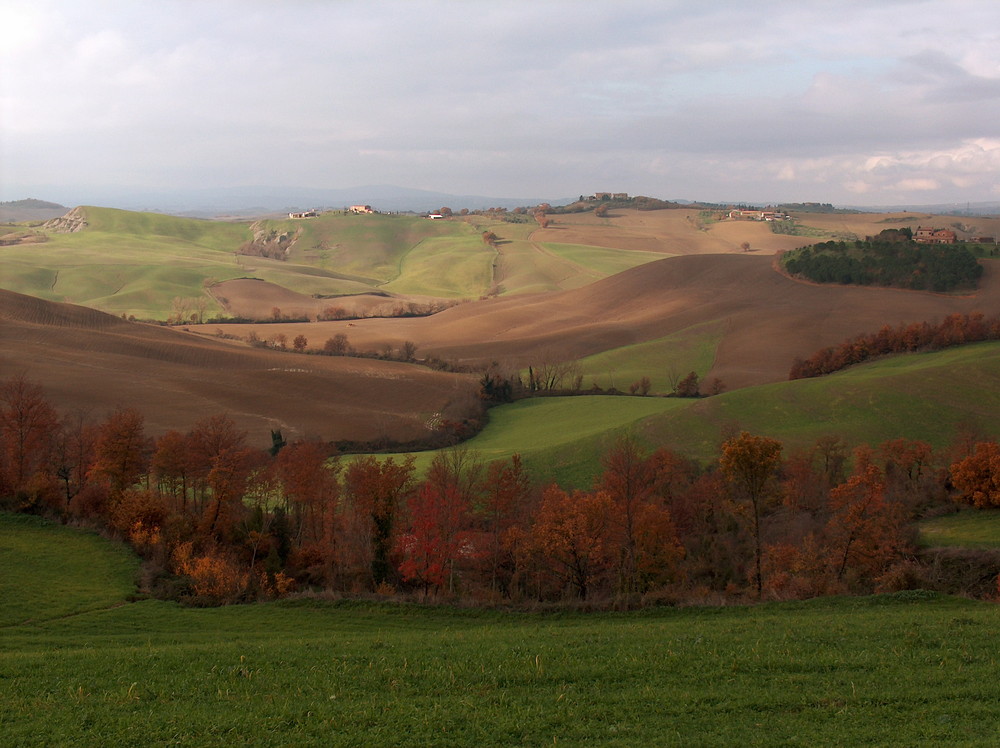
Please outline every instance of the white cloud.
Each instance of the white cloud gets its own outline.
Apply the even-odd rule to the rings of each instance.
[[[3,193],[44,182],[84,184],[96,181],[174,186],[275,181],[306,186],[345,186],[378,180],[450,191],[573,195],[612,175],[628,191],[719,200],[765,194],[835,201],[862,193],[874,199],[913,191],[964,200],[995,189],[999,154],[994,134],[1000,110],[1000,7],[980,0],[814,3],[772,0],[753,4],[728,0],[704,4],[651,0],[581,5],[575,2],[313,2],[122,0],[85,4],[64,0],[8,2],[0,11],[8,42],[0,46],[0,161]]]

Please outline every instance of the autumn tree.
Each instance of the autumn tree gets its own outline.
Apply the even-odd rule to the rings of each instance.
[[[299,333],[293,340],[293,347],[294,351],[301,353],[305,351],[308,345],[308,341],[305,335]]]
[[[64,417],[57,438],[54,461],[57,479],[62,483],[65,500],[64,509],[68,510],[73,499],[86,486],[90,467],[94,460],[94,451],[97,439],[97,425],[90,422],[85,411],[74,411]]]
[[[621,437],[601,460],[604,469],[595,486],[596,491],[609,497],[616,509],[610,519],[614,532],[609,535],[609,547],[613,547],[617,554],[617,590],[624,595],[645,592],[653,581],[660,581],[671,573],[680,551],[677,534],[660,494],[661,485],[670,480],[666,474],[672,463],[659,454],[647,455],[632,437]]]
[[[195,512],[203,515],[209,488],[209,475],[223,453],[234,454],[239,453],[246,445],[246,432],[238,428],[233,420],[227,414],[216,414],[202,419],[196,423],[188,437],[190,454],[190,474],[192,486],[195,490],[198,503]]]
[[[226,447],[214,455],[207,478],[211,499],[202,519],[201,530],[206,536],[222,537],[226,533],[239,521],[246,510],[243,500],[250,474],[259,463],[263,462],[265,453],[242,446]]]
[[[906,545],[903,535],[904,518],[902,508],[898,503],[887,499],[885,478],[881,470],[863,455],[859,454],[857,467],[846,483],[837,486],[829,493],[830,516],[826,529],[826,539],[830,550],[833,574],[838,582],[842,582],[850,570],[857,576],[870,578],[886,569],[889,563],[901,554]]]
[[[608,570],[613,554],[609,543],[610,521],[615,508],[610,498],[602,492],[592,493],[576,492],[571,495],[554,485],[545,491],[531,531],[532,546],[543,562],[543,568],[557,578],[562,586],[571,588],[579,599],[586,600],[593,591],[594,585]]]
[[[1000,445],[992,441],[977,443],[972,454],[952,464],[950,468],[951,481],[959,493],[958,500],[980,508],[1000,506]]]
[[[99,426],[95,451],[95,461],[91,468],[91,475],[107,481],[112,498],[120,495],[126,489],[135,485],[147,471],[150,447],[144,431],[144,417],[137,409],[119,407]]]
[[[325,550],[332,553],[334,541],[334,531],[337,490],[336,475],[339,467],[328,465],[328,454],[319,442],[311,441],[299,441],[287,446],[279,452],[276,461],[277,471],[286,505],[286,510],[293,524],[293,538],[297,544],[322,544]]]
[[[680,380],[676,385],[674,390],[674,394],[679,397],[692,398],[699,397],[699,378],[696,372],[692,371]]]
[[[390,581],[393,569],[391,555],[394,547],[400,508],[413,488],[414,457],[410,456],[397,463],[393,457],[381,460],[371,456],[362,456],[351,461],[344,472],[343,486],[351,544],[356,570],[368,578],[369,585],[375,588]],[[356,568],[365,565],[367,570]]]
[[[176,510],[183,514],[187,514],[187,506],[190,475],[192,470],[192,457],[189,440],[187,436],[175,430],[171,430],[156,440],[150,466],[152,473],[156,480],[157,490],[161,495],[169,497]]]
[[[774,482],[780,465],[782,445],[779,441],[765,437],[752,435],[745,431],[737,437],[728,440],[723,444],[720,467],[737,497],[748,503],[752,514],[752,531],[754,546],[754,584],[759,598],[762,594],[762,549],[761,520],[765,502],[774,492]]]
[[[519,454],[515,453],[509,460],[497,460],[490,464],[483,482],[480,515],[488,539],[483,557],[489,576],[491,589],[506,596],[510,596],[510,585],[516,568],[516,556],[513,544],[519,536],[511,531],[523,522],[532,496],[532,485]]]
[[[59,424],[57,413],[47,400],[40,384],[29,382],[22,373],[0,384],[0,491],[5,486],[12,491],[20,491],[27,488],[31,480],[43,467],[52,449]]]
[[[434,483],[424,482],[419,491],[408,500],[408,524],[397,540],[397,551],[401,558],[399,566],[400,575],[405,580],[422,585],[425,596],[430,589],[453,588],[455,566],[461,554],[471,548],[467,537],[471,503],[455,482]]]

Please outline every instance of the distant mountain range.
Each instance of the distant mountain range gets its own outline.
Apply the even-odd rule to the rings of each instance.
[[[915,212],[951,215],[1000,215],[1000,201],[985,201],[983,202],[949,203],[933,204],[911,204],[868,206],[837,206],[862,212]]]
[[[62,216],[70,209],[60,204],[32,198],[18,200],[0,202],[0,222],[42,221]]]

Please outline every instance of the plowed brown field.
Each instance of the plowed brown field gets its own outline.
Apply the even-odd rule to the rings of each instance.
[[[98,420],[119,405],[138,407],[145,414],[147,430],[154,435],[170,429],[187,430],[202,417],[226,412],[259,443],[268,443],[269,429],[280,428],[287,437],[315,436],[326,439],[412,439],[427,435],[428,424],[438,415],[467,405],[475,390],[475,379],[399,363],[281,353],[188,334],[176,329],[132,323],[86,308],[48,302],[0,290],[0,379],[22,373],[41,384],[61,413],[81,410]]]

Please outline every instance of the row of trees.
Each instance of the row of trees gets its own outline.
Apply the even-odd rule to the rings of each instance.
[[[967,314],[953,314],[936,324],[925,322],[895,326],[885,325],[875,333],[862,334],[834,346],[821,349],[806,359],[795,359],[789,373],[789,379],[817,377],[883,356],[901,353],[939,350],[969,343],[1000,340],[1000,316],[986,318],[981,312]]]
[[[271,450],[256,449],[226,415],[200,420],[190,431],[147,437],[140,412],[124,407],[93,423],[79,414],[59,416],[37,385],[19,376],[0,384],[0,494],[8,506],[98,524],[131,543],[146,560],[147,584],[159,593],[201,601],[230,601],[280,595],[294,589],[317,588],[345,594],[402,593],[475,602],[589,600],[627,605],[686,599],[793,597],[899,588],[918,578],[909,523],[933,505],[947,505],[952,482],[962,499],[980,506],[1000,504],[1000,446],[969,441],[957,452],[934,454],[927,443],[900,439],[850,454],[843,441],[823,438],[813,448],[786,456],[779,441],[742,432],[723,440],[719,459],[704,467],[665,449],[646,451],[630,438],[621,438],[607,447],[598,476],[588,491],[536,485],[518,456],[485,465],[468,451],[439,452],[423,479],[417,475],[412,458],[360,456],[332,461],[326,444],[304,441],[287,444],[276,434]]]

